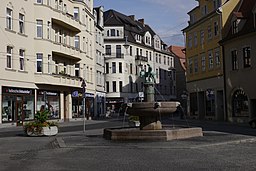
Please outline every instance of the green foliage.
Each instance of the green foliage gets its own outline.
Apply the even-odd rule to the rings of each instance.
[[[128,120],[129,118],[129,121],[139,121],[139,116],[129,116]]]
[[[59,126],[58,125],[56,122],[50,122],[46,120],[48,119],[50,112],[48,110],[45,110],[41,111],[37,111],[37,113],[35,115],[35,121],[31,122],[29,122],[25,123],[23,128],[26,134],[28,130],[29,131],[36,134],[40,134],[42,130],[42,127]]]

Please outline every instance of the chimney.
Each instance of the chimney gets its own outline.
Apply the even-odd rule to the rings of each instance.
[[[135,15],[129,15],[131,16],[127,16],[134,21],[135,21]]]
[[[138,21],[144,25],[144,19],[138,19]]]

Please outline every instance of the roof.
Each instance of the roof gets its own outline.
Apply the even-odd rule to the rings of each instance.
[[[241,29],[236,34],[232,34],[232,25],[230,21],[227,26],[224,27],[228,27],[227,30],[229,30],[228,33],[220,43],[222,43],[228,40],[239,37],[256,31],[256,30],[254,27],[254,21],[253,10],[256,6],[256,1],[254,0],[244,0],[240,2],[240,8],[233,11],[232,16],[230,17],[245,20],[245,22]]]
[[[145,24],[143,19],[142,19],[139,21],[135,20],[133,15],[129,16],[123,14],[112,9],[109,10],[104,12],[104,25],[105,27],[110,26],[123,26],[125,31],[125,35],[128,36],[128,40],[129,42],[136,43],[135,36],[137,34],[143,36],[144,36],[146,32],[149,32],[152,36],[152,41],[153,39],[153,38],[156,34],[149,25]],[[151,47],[152,49],[153,47],[153,43]],[[165,44],[163,41],[162,44]]]

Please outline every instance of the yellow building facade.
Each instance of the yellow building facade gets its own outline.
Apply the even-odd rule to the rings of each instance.
[[[187,13],[190,17],[189,26],[182,30],[186,35],[186,50],[187,72],[187,89],[189,94],[188,105],[188,114],[192,117],[201,119],[218,120],[225,120],[225,107],[223,67],[222,49],[218,42],[222,39],[224,26],[228,19],[229,15],[240,1],[238,0],[229,1],[225,0],[197,0],[199,5]]]

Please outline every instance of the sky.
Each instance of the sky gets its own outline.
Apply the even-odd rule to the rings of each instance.
[[[94,7],[103,6],[105,11],[112,9],[117,11],[126,15],[135,15],[136,20],[144,18],[144,22],[152,28],[161,38],[167,45],[173,45],[184,46],[184,37],[181,30],[188,25],[189,17],[187,13],[199,4],[196,0],[94,0]]]

